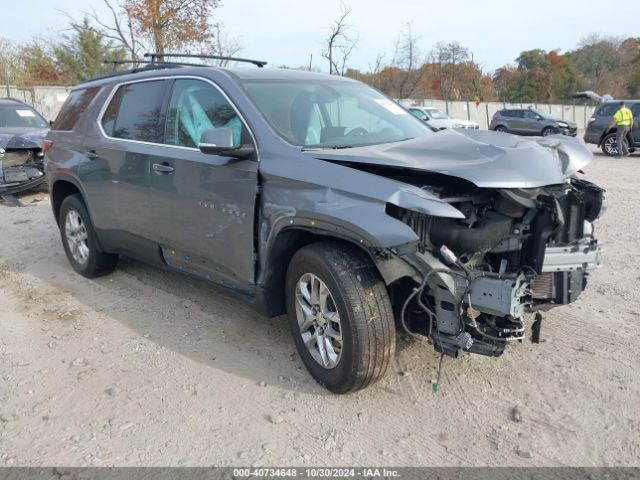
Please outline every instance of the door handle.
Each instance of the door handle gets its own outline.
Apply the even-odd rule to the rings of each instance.
[[[94,151],[96,150],[90,150],[85,152],[85,155],[88,159],[93,160],[99,158],[99,155]]]
[[[156,163],[152,165],[152,168],[155,173],[160,174],[169,174],[173,173],[175,169],[172,166],[165,162],[161,163]]]

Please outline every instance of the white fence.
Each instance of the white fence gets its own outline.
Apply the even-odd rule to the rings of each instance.
[[[20,88],[12,86],[3,86],[0,90],[0,97],[6,96],[20,100],[31,105],[48,120],[54,120],[67,97],[71,87],[47,86],[32,87]]]
[[[433,106],[449,113],[452,118],[465,119],[477,122],[481,128],[487,129],[494,113],[504,108],[523,108],[532,107],[549,113],[556,118],[576,122],[579,129],[584,129],[594,110],[594,106],[547,104],[515,104],[499,102],[481,102],[478,106],[472,101],[449,101],[425,99],[404,99],[399,102],[405,106]],[[6,95],[24,101],[33,106],[48,120],[55,119],[70,90],[70,87],[43,86],[26,88],[8,87],[3,87],[0,96]]]
[[[480,128],[487,129],[493,115],[499,110],[506,108],[526,108],[531,107],[551,114],[554,118],[576,122],[578,129],[585,129],[588,120],[596,107],[590,106],[576,105],[542,104],[516,103],[518,104],[498,102],[481,102],[478,106],[472,101],[451,101],[424,99],[404,99],[398,101],[405,106],[416,106],[435,107],[443,111],[448,112],[449,116],[453,118],[470,120],[479,124]]]

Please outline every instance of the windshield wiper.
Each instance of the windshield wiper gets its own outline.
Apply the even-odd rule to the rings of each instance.
[[[353,145],[348,145],[344,144],[346,145],[333,145],[308,147],[304,147],[303,146],[302,151],[314,151],[330,149],[346,149],[353,148]]]

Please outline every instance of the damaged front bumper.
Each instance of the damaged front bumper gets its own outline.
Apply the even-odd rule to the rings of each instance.
[[[523,340],[525,336],[524,316],[528,314],[574,302],[586,286],[588,274],[601,265],[602,245],[589,236],[563,247],[548,246],[544,256],[542,271],[539,275],[529,267],[515,273],[492,272],[481,269],[461,269],[454,265],[449,266],[427,252],[417,254],[430,272],[435,272],[428,291],[418,305],[428,305],[426,312],[433,324],[433,330],[421,332],[429,337],[437,351],[456,357],[463,351],[492,356],[500,356],[509,342]]]
[[[479,190],[463,195],[450,196],[454,206],[465,213],[465,219],[444,219],[412,214],[400,209],[389,209],[388,213],[412,227],[420,238],[417,252],[398,256],[414,268],[412,292],[406,299],[399,319],[408,332],[426,335],[438,351],[455,357],[462,351],[495,356],[501,355],[507,344],[525,338],[525,315],[574,302],[586,287],[588,274],[601,264],[602,247],[593,234],[593,223],[607,207],[604,190],[586,181],[574,177],[564,184],[544,188],[501,190],[488,192]],[[387,271],[381,269],[384,278]]]
[[[36,187],[43,183],[46,179],[43,160],[38,156],[38,152],[30,149],[18,150],[5,150],[0,147],[0,195],[9,195]]]

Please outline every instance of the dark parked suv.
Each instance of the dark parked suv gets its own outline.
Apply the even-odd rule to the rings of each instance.
[[[530,109],[504,109],[495,113],[490,123],[489,129],[499,132],[506,132],[521,135],[544,136],[556,134],[561,134],[575,137],[577,134],[577,126],[575,122],[555,119],[547,113],[538,110]]]
[[[529,313],[574,301],[585,287],[588,272],[599,264],[600,248],[591,227],[603,209],[604,191],[577,175],[593,158],[582,142],[563,137],[526,141],[509,135],[477,130],[449,130],[433,133],[425,124],[376,90],[350,79],[307,72],[258,68],[223,69],[166,63],[86,82],[73,89],[50,134],[46,159],[52,206],[68,260],[76,271],[89,279],[113,271],[120,255],[132,256],[169,270],[187,273],[226,287],[270,317],[287,313],[297,352],[314,378],[335,393],[360,390],[383,376],[394,357],[396,324],[411,335],[427,337],[439,353],[455,356],[464,351],[499,357],[509,342],[524,338]]]
[[[616,128],[609,129],[614,113],[619,109],[620,100],[605,102],[597,108],[588,122],[584,137],[584,142],[598,145],[605,154],[611,156],[619,155],[616,143]],[[625,100],[625,104],[632,112],[634,119],[633,127],[626,139],[630,153],[640,148],[640,100]]]

